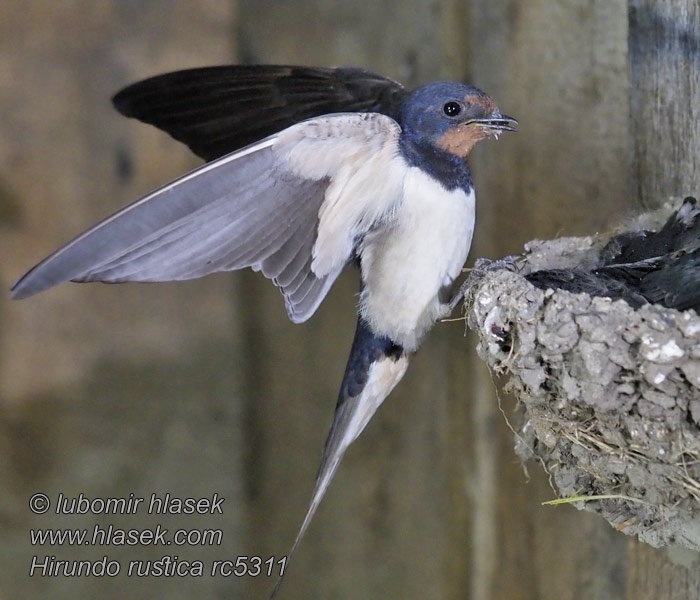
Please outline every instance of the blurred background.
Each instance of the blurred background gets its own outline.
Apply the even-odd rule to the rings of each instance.
[[[491,93],[503,111],[519,119],[520,133],[478,146],[472,160],[478,199],[477,237],[469,259],[517,252],[528,239],[603,232],[634,212],[699,190],[700,10],[698,0],[572,0],[521,2],[517,0],[150,0],[84,1],[4,0],[0,14],[0,337],[0,598],[266,598],[274,578],[207,576],[211,561],[286,555],[306,509],[354,330],[358,275],[346,272],[312,321],[296,327],[287,320],[281,296],[268,282],[251,273],[220,274],[196,281],[153,285],[64,285],[24,302],[9,301],[10,284],[39,259],[103,216],[199,164],[186,148],[151,127],[121,118],[110,106],[110,95],[135,80],[173,69],[236,62],[363,66],[412,86],[443,78],[467,81]],[[288,573],[280,598],[524,599],[528,600],[694,598],[700,593],[697,556],[643,547],[591,514],[540,505],[555,495],[537,464],[525,471],[512,452],[513,438],[499,410],[493,381],[472,350],[476,343],[460,321],[437,326],[402,381],[346,457]],[[32,514],[27,501],[35,493],[96,498],[161,495],[226,498],[221,516],[80,515]],[[91,527],[96,523],[124,528],[212,528],[224,531],[220,546],[31,546],[30,528]],[[204,562],[203,577],[28,577],[34,556],[94,560],[158,560],[165,555]]]

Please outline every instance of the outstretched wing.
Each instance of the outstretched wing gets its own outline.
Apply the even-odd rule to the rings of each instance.
[[[147,282],[196,278],[212,272],[252,267],[271,279],[283,291],[290,320],[300,323],[311,317],[341,270],[352,256],[356,241],[386,214],[401,195],[403,161],[395,157],[400,129],[392,119],[375,113],[332,115],[300,123],[264,140],[205,165],[142,198],[94,226],[35,266],[13,286],[13,298],[25,298],[64,281]]]
[[[183,70],[156,76],[131,85],[118,93],[113,100],[115,106],[122,114],[156,126],[190,147],[194,153],[208,161],[215,159],[276,133],[301,121],[327,114],[343,112],[378,112],[397,119],[399,104],[406,92],[399,83],[368,71],[354,68],[327,68],[267,65],[233,65]]]

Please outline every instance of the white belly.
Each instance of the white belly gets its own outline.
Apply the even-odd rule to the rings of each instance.
[[[473,235],[475,216],[475,198],[473,189],[468,194],[461,190],[448,191],[419,168],[409,168],[404,185],[404,197],[396,214],[389,224],[367,235],[361,247],[362,271],[364,287],[361,299],[361,314],[377,334],[386,335],[409,351],[415,350],[423,337],[438,317],[440,308],[438,292],[445,285],[449,285],[460,272],[466,259]]]

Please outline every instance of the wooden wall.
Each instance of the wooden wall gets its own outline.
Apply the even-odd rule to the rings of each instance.
[[[110,107],[110,95],[130,81],[165,70],[231,60],[235,9],[229,0],[103,2],[4,1],[0,18],[0,286],[0,489],[0,598],[190,598],[240,594],[241,581],[206,578],[77,578],[28,576],[32,556],[54,555],[59,559],[156,559],[172,552],[162,547],[30,546],[30,527],[91,527],[96,523],[124,528],[220,527],[226,531],[223,546],[179,550],[179,556],[212,560],[240,552],[242,484],[238,313],[229,276],[185,284],[150,286],[66,285],[24,302],[9,301],[10,283],[44,255],[94,221],[199,163],[187,150],[152,129],[124,120]],[[148,496],[153,492],[187,496],[223,495],[226,499],[224,515],[218,519],[155,517],[140,511],[136,516],[114,517],[31,515],[27,500],[35,492],[93,497]]]
[[[629,42],[631,127],[633,168],[632,175],[634,197],[642,206],[655,207],[670,197],[681,198],[688,195],[700,196],[700,45],[700,3],[692,0],[629,0]],[[677,600],[700,598],[700,557],[697,553],[675,549],[657,550],[631,539],[628,545],[628,597],[643,600],[662,598]]]
[[[469,30],[472,43],[471,77],[508,104],[502,108],[515,114],[522,124],[518,135],[501,139],[497,148],[481,148],[474,165],[483,218],[479,225],[475,254],[496,257],[516,252],[530,239],[584,234],[604,230],[636,205],[629,189],[629,149],[627,46],[627,15],[625,2],[582,2],[575,0],[554,3],[506,1],[496,3],[473,0]],[[494,402],[494,387],[489,376],[481,376],[476,400],[484,416],[499,423],[494,435],[483,438],[484,451],[499,474],[487,489],[488,501],[483,501],[482,518],[488,525],[491,553],[473,598],[521,598],[530,600],[596,598],[625,599],[625,539],[597,517],[568,508],[549,510],[540,503],[555,496],[539,464],[528,464],[529,482],[512,456],[514,440]]]
[[[183,147],[145,126],[126,121],[110,110],[109,95],[131,80],[168,69],[235,61],[362,65],[414,85],[438,78],[466,79],[493,94],[503,110],[521,120],[521,133],[478,147],[473,160],[479,202],[476,244],[470,258],[515,253],[527,239],[601,231],[644,204],[653,206],[667,196],[697,193],[700,2],[667,0],[523,2],[516,0],[387,0],[371,3],[330,0],[244,0],[68,2],[52,5],[36,0],[9,0],[0,19],[0,283],[4,289],[34,261],[106,213],[198,163]],[[226,496],[224,515],[205,522],[226,531],[222,547],[178,549],[183,557],[205,560],[286,553],[306,508],[352,336],[358,276],[343,275],[314,320],[299,327],[288,323],[279,293],[254,274],[219,275],[195,282],[149,286],[65,286],[18,304],[0,293],[0,597],[135,597],[265,597],[273,581],[261,578],[31,579],[26,576],[31,555],[112,556],[120,560],[175,553],[161,549],[33,549],[28,542],[29,527],[90,527],[95,519],[33,517],[25,504],[33,492],[111,496],[158,493]],[[438,325],[415,360],[407,376],[348,454],[289,572],[281,598],[437,598],[484,600],[699,598],[697,556],[650,549],[623,536],[594,515],[539,504],[554,496],[538,466],[529,464],[529,479],[512,452],[513,439],[499,411],[492,380],[473,353],[474,341],[459,322]],[[152,515],[121,518],[120,527],[154,527]],[[204,522],[185,517],[167,524],[195,528]]]

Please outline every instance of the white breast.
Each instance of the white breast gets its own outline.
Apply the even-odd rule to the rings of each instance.
[[[438,293],[442,286],[450,284],[459,273],[466,259],[473,235],[475,216],[475,197],[473,189],[468,193],[461,190],[448,191],[420,168],[410,167],[404,180],[403,199],[391,222],[367,234],[361,246],[362,272],[364,287],[361,299],[361,313],[376,333],[386,335],[409,351],[415,350],[423,337],[438,317],[440,308]]]

